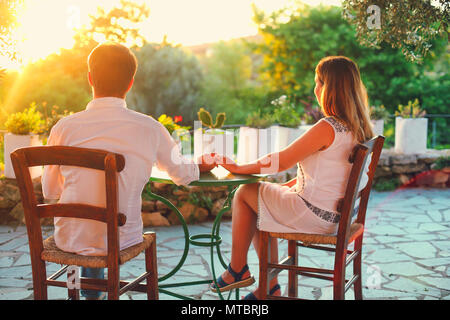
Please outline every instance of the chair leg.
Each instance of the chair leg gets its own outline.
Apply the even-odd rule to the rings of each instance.
[[[46,270],[45,261],[43,261],[39,259],[39,260],[32,262],[33,289],[34,295],[34,299],[37,300],[48,300],[48,297],[47,286],[45,283],[47,277]]]
[[[347,248],[346,247],[342,248],[336,248],[335,257],[333,288],[333,300],[345,300],[345,272],[346,264]]]
[[[298,297],[298,278],[297,273],[293,270],[289,270],[288,273],[288,296],[291,297]],[[298,247],[296,241],[292,240],[288,240],[288,254],[293,260],[293,265],[297,266],[298,264]]]
[[[145,251],[145,259],[146,271],[148,275],[146,279],[147,283],[147,296],[148,300],[159,300],[158,285],[157,259],[156,244],[156,235],[151,245]]]
[[[119,286],[120,280],[120,273],[118,264],[115,266],[108,267],[107,281],[108,291],[108,300],[118,300],[119,298],[119,292],[120,284]]]
[[[355,281],[354,286],[354,290],[355,300],[361,300],[363,299],[362,292],[362,274],[361,270],[362,254],[362,245],[363,237],[361,236],[355,240],[354,251],[358,251],[359,253],[357,257],[353,260],[353,271],[354,275],[358,275],[358,279]]]
[[[262,231],[260,231],[260,253],[259,257],[260,261],[259,280],[259,296],[260,300],[266,300],[268,291],[268,272],[269,250],[269,233]]]
[[[75,289],[68,289],[68,296],[70,300],[78,300],[80,299],[79,290]]]

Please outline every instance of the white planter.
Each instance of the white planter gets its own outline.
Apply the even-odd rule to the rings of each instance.
[[[239,136],[237,156],[237,163],[245,163],[253,161],[269,153],[273,152],[275,143],[275,137],[276,131],[272,127],[270,128],[261,129],[248,127],[241,127],[239,130]]]
[[[384,120],[380,119],[382,120],[371,120],[371,121],[373,125],[373,131],[375,136],[383,135],[384,129]]]
[[[297,128],[291,128],[280,126],[274,126],[273,128],[275,129],[276,133],[275,144],[274,151],[279,151],[281,150],[290,144],[294,141],[310,128],[312,125],[311,126],[307,125],[302,125]]]
[[[408,154],[422,153],[426,152],[427,148],[427,129],[428,119],[424,118],[406,118],[396,117],[395,122],[395,151],[399,153]]]
[[[300,125],[298,129],[300,134],[297,136],[301,136],[302,135],[307,131],[315,125],[310,124],[312,125]]]
[[[219,129],[209,129],[204,132],[201,128],[194,131],[194,155],[195,159],[204,154],[215,153],[219,154],[224,155],[232,159],[234,155],[234,134],[232,131],[228,131]]]
[[[15,175],[10,156],[11,153],[18,148],[25,147],[34,146],[38,146],[42,145],[38,135],[16,135],[11,133],[7,133],[4,137],[4,151],[5,171],[4,173],[6,178],[11,178],[15,179]],[[30,167],[30,174],[32,179],[33,179],[42,175],[42,167]]]

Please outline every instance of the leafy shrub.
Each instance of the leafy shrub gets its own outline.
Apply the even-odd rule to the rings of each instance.
[[[380,192],[387,191],[392,191],[397,189],[401,184],[400,180],[397,178],[378,178],[375,182],[373,186],[373,189]]]
[[[5,170],[4,169],[4,137],[1,133],[0,136],[0,167],[1,165],[0,170],[1,171]]]
[[[261,115],[261,113],[257,111],[250,113],[247,117],[246,122],[246,126],[250,126],[249,127],[262,129],[270,127],[274,122],[275,122],[271,114],[266,113]]]
[[[287,127],[294,128],[298,127],[301,123],[301,117],[295,109],[292,104],[287,101],[287,97],[284,95],[270,103],[276,108],[273,111],[273,118],[279,125]]]
[[[384,105],[379,105],[381,106],[371,106],[370,109],[370,113],[371,119],[376,120],[381,120],[388,121],[390,113],[385,109]]]
[[[52,128],[60,119],[69,115],[73,114],[73,112],[69,112],[68,110],[64,110],[63,113],[58,113],[59,107],[55,105],[52,106],[50,113],[50,115],[48,115],[47,103],[45,101],[42,105],[44,110],[44,122],[39,132],[40,133],[48,136],[49,135]]]
[[[201,68],[197,58],[185,52],[182,48],[176,47],[166,44],[161,45],[147,44],[141,48],[137,49],[135,53],[139,63],[133,87],[127,96],[127,100],[129,107],[146,114],[158,117],[163,114],[181,115],[188,122],[195,120],[195,114],[192,110],[198,109],[198,100],[200,92],[200,84],[203,76]]]
[[[433,169],[438,170],[443,170],[441,169],[446,168],[450,167],[450,158],[448,155],[447,157],[441,156],[443,157],[439,157],[433,165]]]
[[[171,134],[175,131],[181,129],[189,130],[190,128],[191,127],[183,126],[182,126],[176,123],[182,121],[182,117],[180,120],[179,116],[175,116],[175,121],[172,117],[165,115],[167,114],[162,114],[158,119],[158,120],[169,132]]]
[[[14,134],[21,135],[25,135],[33,133],[39,133],[41,130],[44,123],[42,116],[40,112],[36,111],[36,104],[32,103],[29,108],[21,112],[14,113],[9,116],[5,124],[6,130]]]

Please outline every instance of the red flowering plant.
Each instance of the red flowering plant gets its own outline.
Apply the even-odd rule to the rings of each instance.
[[[174,118],[171,117],[166,115],[167,114],[162,114],[158,119],[159,122],[164,125],[164,127],[168,130],[171,135],[177,130],[181,130],[186,131],[184,130],[188,130],[192,127],[186,126],[182,126],[178,124],[178,123],[182,121],[182,116],[174,116]],[[180,139],[183,140],[185,136],[185,135],[181,134]]]

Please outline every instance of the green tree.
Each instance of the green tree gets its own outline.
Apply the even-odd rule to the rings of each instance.
[[[448,37],[448,31],[450,15],[450,2],[447,0],[439,0],[435,1],[427,0],[398,0],[394,1],[382,0],[344,0],[342,4],[344,11],[344,17],[351,23],[356,25],[356,32],[358,40],[361,44],[365,46],[378,48],[383,42],[388,44],[395,48],[400,48],[406,57],[412,61],[421,61],[428,53],[432,47],[432,40],[439,36],[444,37]]]
[[[220,42],[212,46],[208,55],[203,60],[204,72],[205,76],[202,85],[201,104],[216,113],[221,112],[226,112],[228,123],[235,123],[244,124],[248,115],[252,112],[257,111],[263,111],[270,106],[270,102],[276,94],[270,91],[269,87],[265,86],[254,77],[257,72],[258,59],[253,53],[250,45],[242,41],[230,41],[228,42]]]
[[[262,77],[270,86],[286,93],[294,102],[313,100],[314,74],[315,67],[321,58],[332,55],[344,55],[356,61],[360,68],[363,81],[367,88],[371,105],[384,105],[392,115],[399,104],[405,104],[418,98],[423,108],[430,114],[448,113],[448,101],[450,101],[450,83],[447,71],[448,62],[447,39],[438,37],[430,42],[432,46],[427,56],[423,58],[421,64],[413,63],[404,58],[402,51],[384,42],[376,48],[363,47],[356,39],[356,27],[342,18],[342,9],[337,7],[309,7],[301,4],[289,11],[280,11],[268,16],[256,8],[254,20],[259,26],[259,31],[265,40],[254,49],[263,56]],[[445,134],[449,119],[438,119],[437,124],[437,143],[448,144],[448,139]],[[393,125],[388,124],[388,131],[393,133]]]
[[[143,46],[145,39],[140,32],[140,23],[148,18],[150,11],[145,2],[139,4],[130,0],[120,0],[120,4],[116,7],[107,12],[102,8],[98,6],[96,15],[90,15],[91,21],[89,26],[81,28],[75,36],[76,46],[81,47],[94,47],[100,40],[116,42],[132,47],[137,46]]]
[[[135,49],[135,53],[138,60],[138,68],[133,87],[127,96],[127,100],[129,107],[141,112],[151,115],[157,118],[162,114],[167,114],[171,116],[175,116],[182,115],[184,121],[191,121],[196,120],[196,112],[198,108],[198,100],[200,89],[200,85],[202,78],[202,71],[198,59],[194,56],[186,53],[182,48],[173,46],[165,42],[161,45],[151,44],[147,44],[140,48]]]
[[[222,41],[213,46],[211,50],[210,56],[206,61],[206,69],[207,77],[206,82],[213,81],[217,81],[219,86],[235,98],[239,98],[239,92],[242,87],[247,86],[252,74],[252,61],[248,49],[240,42],[232,42],[226,43]]]
[[[263,77],[272,86],[285,92],[296,100],[305,99],[313,95],[314,79],[314,69],[322,57],[333,55],[343,55],[355,60],[358,64],[372,104],[384,104],[389,111],[393,112],[399,103],[405,103],[409,100],[413,100],[412,95],[420,94],[421,89],[416,87],[414,92],[405,89],[413,80],[422,79],[422,83],[434,80],[426,77],[426,71],[432,70],[433,62],[440,57],[445,49],[445,42],[441,40],[435,40],[435,46],[422,65],[413,64],[405,60],[401,51],[383,43],[379,48],[370,48],[364,47],[358,43],[355,37],[355,27],[345,21],[342,17],[342,10],[337,7],[309,7],[305,5],[298,5],[289,16],[282,10],[268,18],[264,13],[255,8],[255,20],[265,41],[255,48],[264,58],[262,67]]]
[[[2,0],[0,3],[0,54],[8,58],[13,61],[17,61],[18,59],[16,47],[16,40],[11,37],[14,29],[17,25],[16,14],[19,7],[23,4],[23,0],[7,0],[9,1]]]

